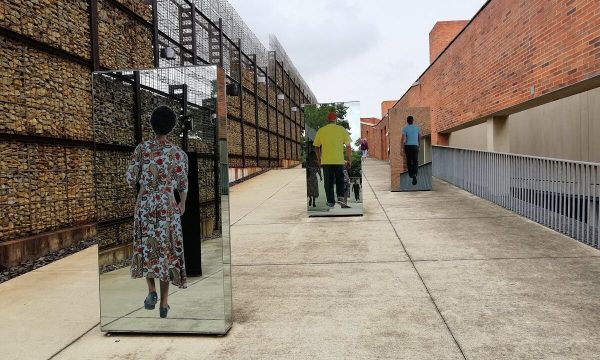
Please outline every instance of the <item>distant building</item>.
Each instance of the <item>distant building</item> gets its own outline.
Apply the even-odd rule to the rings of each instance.
[[[381,160],[389,160],[389,139],[388,134],[389,130],[387,117],[387,113],[382,115],[382,119],[376,118],[361,118],[361,138],[366,138],[369,145],[369,156]],[[395,103],[395,101],[389,101],[386,103]],[[384,106],[382,102],[382,110]]]
[[[600,90],[600,24],[597,10],[598,0],[532,2],[528,1],[489,0],[470,21],[444,21],[436,23],[429,35],[431,64],[391,107],[387,101],[382,103],[382,121],[374,125],[365,120],[363,134],[368,134],[372,156],[385,159],[379,148],[382,143],[389,143],[385,128],[396,123],[402,126],[406,120],[402,116],[414,109],[428,109],[430,124],[422,131],[426,135],[425,144],[440,145],[595,162],[600,162]]]

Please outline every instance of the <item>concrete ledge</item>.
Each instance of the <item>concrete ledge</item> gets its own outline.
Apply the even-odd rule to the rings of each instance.
[[[98,259],[99,267],[116,264],[126,259],[130,259],[132,257],[133,249],[131,244],[126,244],[107,249],[99,250]]]
[[[29,260],[37,258],[71,245],[83,240],[96,236],[96,224],[94,223],[54,231],[17,239],[8,241],[0,244],[0,266],[7,267],[12,267]]]

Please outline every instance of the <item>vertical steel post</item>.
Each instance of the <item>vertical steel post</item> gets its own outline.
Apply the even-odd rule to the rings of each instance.
[[[285,82],[284,80],[282,86],[284,93],[288,100],[287,103],[288,103],[287,110],[286,105],[285,99],[283,104],[284,106],[284,139],[285,143],[284,152],[284,156],[285,160],[290,160],[291,156],[287,151],[287,143],[290,142],[290,153],[291,151],[291,139],[290,132],[292,131],[287,129],[292,126],[287,124],[291,122],[291,116],[287,117],[286,113],[286,109],[291,115],[291,109],[289,105],[291,104],[290,99],[290,92],[289,88],[290,82],[290,77],[288,72],[286,72],[282,61],[282,66],[283,72],[282,81],[286,78],[288,79],[287,85],[288,83],[287,90],[284,86]],[[285,137],[286,130],[288,135]]]
[[[575,238],[579,240],[580,238],[580,222],[581,208],[580,204],[581,194],[581,176],[582,172],[580,164],[575,164],[575,199],[574,203],[575,215],[574,221],[575,227]]]
[[[219,18],[218,24],[219,28],[218,27],[219,33],[219,66],[224,69],[224,54],[223,27],[223,22],[222,18]]]
[[[158,13],[158,9],[157,0],[152,0],[152,10],[153,32],[154,61],[154,65],[157,69],[160,65],[160,59],[159,38],[159,34]]]
[[[194,3],[193,4],[192,2],[190,11],[191,11],[192,33],[192,53],[193,55],[192,62],[194,65],[198,65],[197,47],[196,20],[196,7]]]
[[[99,42],[99,36],[98,13],[98,0],[90,0],[90,24],[91,46],[91,52],[93,71],[98,71],[100,68]]]
[[[188,85],[183,83],[182,88],[182,95],[181,102],[183,117],[186,118],[188,114]],[[183,128],[182,149],[187,152],[189,149],[189,130],[187,125],[190,120],[185,120],[185,124]]]
[[[276,91],[275,107],[276,121],[275,119],[276,128],[277,150],[277,155],[278,167],[281,167],[280,148],[279,123],[279,102],[278,98],[279,90],[279,86],[277,83],[277,69],[278,65],[277,58],[277,53],[273,51],[274,69],[274,81]]]
[[[226,81],[225,71],[222,66],[218,66],[216,73],[216,91],[215,112],[216,114],[214,142],[213,148],[214,156],[214,176],[215,182],[214,186],[215,198],[215,223],[219,224],[221,220],[221,195],[225,192],[221,190],[221,169],[223,169],[223,179],[227,183],[228,175],[227,173],[228,169],[227,162],[228,160],[226,156],[221,157],[221,152],[227,152],[227,138],[226,134],[227,114]],[[224,224],[220,223],[220,229],[222,230]]]
[[[238,65],[238,77],[240,88],[239,100],[240,106],[240,113],[241,135],[242,161],[242,168],[246,168],[246,160],[245,137],[245,125],[243,100],[244,96],[243,75],[242,69],[243,57],[241,46],[241,39],[237,39],[238,57],[239,58]]]
[[[592,185],[593,189],[592,194],[592,236],[594,245],[598,248],[600,247],[600,231],[598,231],[599,224],[598,223],[599,218],[597,217],[600,215],[598,211],[599,204],[598,203],[598,170],[600,170],[600,166],[594,166],[593,170],[592,181]]]
[[[582,200],[581,204],[582,208],[582,237],[585,237],[586,244],[589,244],[589,240],[588,236],[589,232],[589,212],[590,186],[590,165],[583,165],[584,171],[582,177]]]
[[[258,73],[257,58],[256,54],[253,54],[252,59],[253,63],[254,75],[254,92],[255,108],[256,144],[256,166],[259,167],[260,161],[260,152],[259,143],[260,145],[259,137],[260,133],[259,132],[259,115],[258,106],[259,102],[258,93]]]
[[[142,123],[141,118],[142,114],[141,105],[141,86],[140,71],[134,71],[134,123],[135,139],[135,143],[137,144],[141,143],[143,139],[142,128]]]
[[[266,82],[265,86],[266,90],[266,97],[267,107],[266,105],[267,111],[266,115],[267,117],[267,130],[268,154],[269,168],[272,167],[271,162],[272,157],[271,156],[271,139],[270,141],[271,136],[270,113],[271,108],[269,97],[270,99],[269,92],[269,86],[270,82],[269,73],[269,67],[268,64],[265,72]]]

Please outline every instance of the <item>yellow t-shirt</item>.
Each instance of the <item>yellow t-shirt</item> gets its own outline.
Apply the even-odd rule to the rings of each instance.
[[[346,129],[339,125],[331,123],[333,124],[328,124],[322,127],[317,131],[313,144],[316,147],[321,147],[321,164],[326,165],[333,165],[344,164],[344,145],[350,145],[351,139]]]

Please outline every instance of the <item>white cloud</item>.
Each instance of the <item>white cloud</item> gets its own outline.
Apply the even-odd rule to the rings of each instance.
[[[372,0],[368,1],[350,0],[229,0],[249,26],[264,43],[268,45],[268,34],[273,33],[279,38],[290,57],[319,100],[323,102],[361,100],[361,116],[380,116],[380,103],[384,100],[398,99],[426,68],[429,64],[428,35],[436,21],[445,20],[470,19],[483,4],[485,0],[462,0],[458,2],[443,0],[402,1]]]

